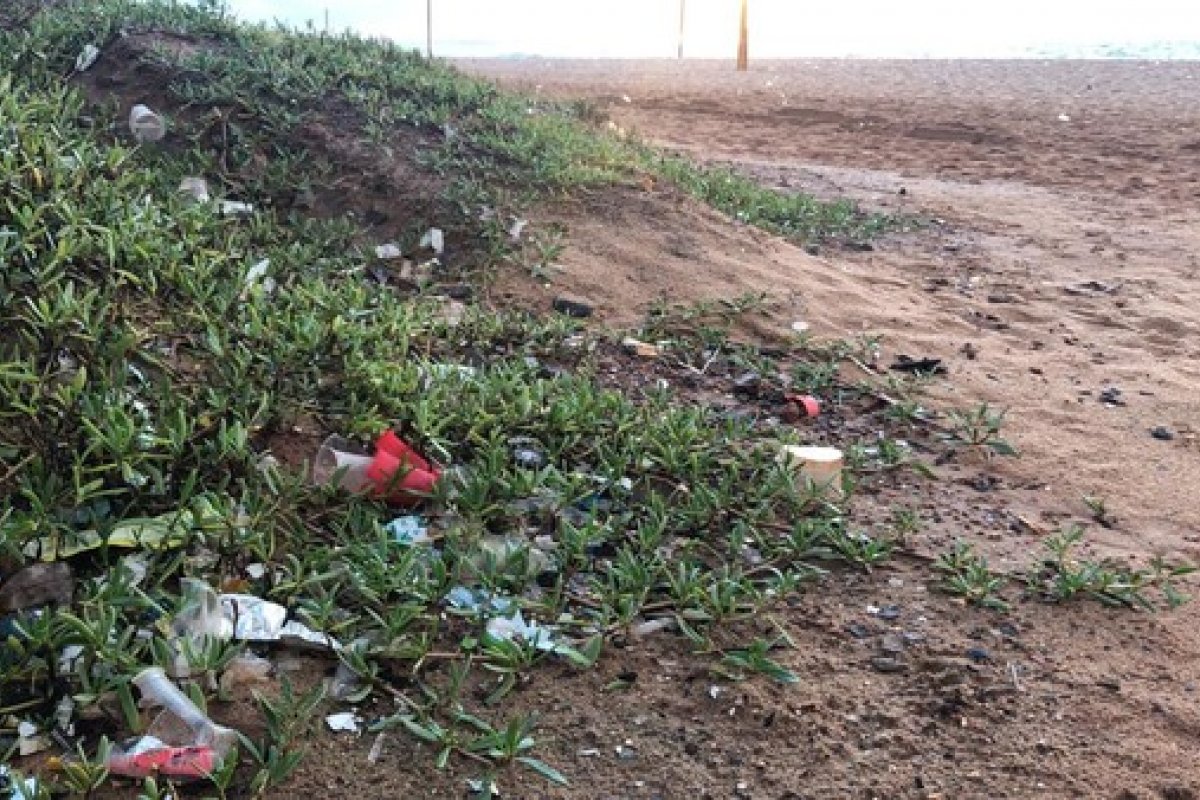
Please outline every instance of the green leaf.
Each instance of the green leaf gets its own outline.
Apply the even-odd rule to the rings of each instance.
[[[532,757],[522,756],[515,759],[519,762],[530,768],[546,779],[556,784],[563,786],[570,785],[565,776],[540,760]]]

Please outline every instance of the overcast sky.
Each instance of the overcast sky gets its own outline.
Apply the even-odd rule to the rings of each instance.
[[[842,55],[885,56],[923,55],[954,56],[1005,56],[1047,45],[1070,47],[1164,41],[1200,41],[1200,0],[929,0],[750,0],[752,56],[771,57]],[[433,0],[436,51],[445,56],[530,54],[586,57],[675,55],[680,0]],[[415,46],[424,44],[426,0],[229,0],[243,18],[324,23],[326,8],[334,29],[348,27]],[[696,56],[729,56],[736,42],[738,0],[687,0],[686,52]]]

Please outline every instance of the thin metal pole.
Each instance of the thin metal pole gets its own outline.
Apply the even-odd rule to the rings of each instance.
[[[741,0],[741,5],[737,67],[738,71],[748,71],[748,0]]]
[[[686,25],[686,0],[680,0],[679,13],[678,50],[678,58],[683,60],[684,54],[684,49]]]
[[[433,0],[427,0],[427,58],[433,59]]]

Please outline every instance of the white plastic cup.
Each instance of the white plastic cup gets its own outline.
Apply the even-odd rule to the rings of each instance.
[[[842,471],[844,464],[844,456],[841,450],[829,447],[797,446],[784,446],[779,455],[780,463],[789,466],[819,489],[836,491],[840,492]]]
[[[372,457],[356,451],[354,444],[338,436],[331,436],[324,441],[318,452],[312,468],[314,484],[323,485],[333,485],[352,493],[357,493],[367,489],[371,482],[367,476],[367,472],[373,461]]]
[[[129,126],[132,133],[139,143],[156,142],[164,138],[166,131],[166,124],[162,117],[144,104],[137,104],[132,107],[129,118]]]
[[[144,698],[161,707],[185,726],[192,738],[192,742],[175,744],[187,744],[212,747],[217,754],[223,756],[237,740],[236,732],[229,728],[215,724],[171,681],[160,667],[150,667],[139,673],[132,681]]]

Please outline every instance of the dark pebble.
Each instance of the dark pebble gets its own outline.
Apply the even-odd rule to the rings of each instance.
[[[594,306],[588,301],[580,298],[565,296],[561,296],[554,299],[552,305],[554,310],[565,315],[577,318],[586,318],[591,316],[594,311]]]
[[[880,656],[871,659],[871,665],[877,671],[883,673],[899,673],[906,672],[908,668],[905,663],[895,658],[886,656]]]
[[[754,372],[747,372],[734,379],[734,392],[751,394],[756,392],[761,382],[761,378],[759,374]]]
[[[890,604],[881,607],[876,615],[881,619],[890,621],[898,619],[901,615],[901,611],[899,606],[894,604]]]
[[[990,661],[991,659],[990,653],[984,648],[978,647],[974,647],[967,650],[967,655],[974,663],[982,663]]]
[[[871,636],[871,632],[866,626],[856,623],[846,626],[846,631],[853,637],[857,639],[866,639]]]
[[[1174,439],[1174,433],[1168,428],[1164,426],[1157,426],[1151,429],[1150,434],[1154,439],[1162,441],[1170,441]]]
[[[464,284],[445,285],[442,289],[443,293],[452,299],[459,300],[468,300],[472,298],[474,294],[474,289],[470,285]]]

